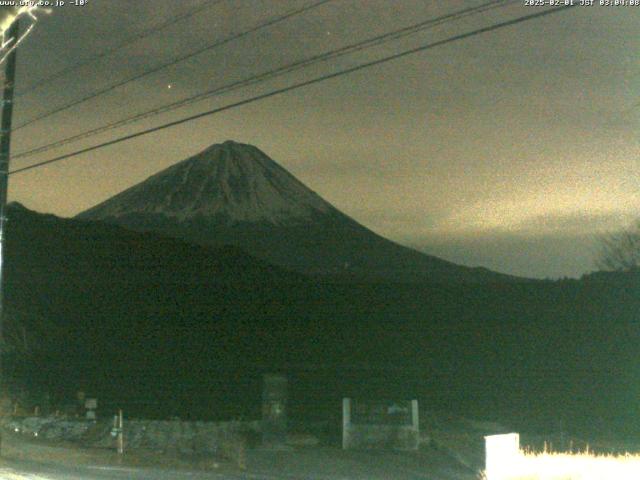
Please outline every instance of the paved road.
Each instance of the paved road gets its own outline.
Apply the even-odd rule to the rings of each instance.
[[[415,458],[398,455],[373,455],[364,453],[362,457],[358,456],[351,457],[349,462],[338,461],[324,469],[314,469],[316,473],[305,473],[306,468],[301,469],[302,465],[288,462],[265,463],[256,458],[256,468],[244,473],[195,472],[152,468],[135,468],[123,466],[68,466],[57,464],[44,464],[31,461],[15,460],[3,461],[0,470],[0,479],[5,480],[156,480],[338,480],[378,480],[382,479],[413,480],[471,480],[477,478],[472,472],[462,469],[446,458],[440,457],[426,464],[422,461],[416,463]]]
[[[0,480],[75,480],[168,480],[237,480],[252,479],[257,480],[261,477],[251,477],[222,474],[211,472],[201,473],[172,470],[148,469],[141,469],[125,467],[86,466],[76,467],[21,461],[3,462],[3,466],[0,470]]]

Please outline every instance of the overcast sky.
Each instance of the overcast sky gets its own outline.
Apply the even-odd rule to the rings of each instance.
[[[578,276],[593,269],[597,236],[629,223],[640,210],[640,182],[638,175],[640,100],[640,7],[593,7],[580,7],[460,41],[118,145],[10,177],[10,198],[38,211],[70,217],[210,145],[229,139],[254,144],[341,210],[383,236],[459,263],[481,265],[504,272],[537,277]],[[484,2],[468,0],[334,0],[309,12],[233,42],[15,132],[13,154],[297,60],[378,34]],[[115,82],[311,2],[307,0],[224,0],[193,17],[16,99],[14,126]],[[85,7],[61,6],[42,18],[18,52],[18,93],[34,82],[120,42],[141,31],[208,2],[184,0],[89,0]],[[299,81],[539,10],[517,2],[272,81],[187,107],[38,156],[14,160],[14,168]]]

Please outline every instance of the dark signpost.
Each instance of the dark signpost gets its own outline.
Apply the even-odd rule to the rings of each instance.
[[[411,408],[411,401],[405,401],[395,402],[391,401],[355,401],[352,403],[351,424],[362,425],[370,424],[375,425],[412,425]]]
[[[343,449],[355,448],[411,450],[417,449],[419,445],[419,428],[418,405],[417,400],[406,401],[366,400],[352,400],[346,397],[343,401]]]

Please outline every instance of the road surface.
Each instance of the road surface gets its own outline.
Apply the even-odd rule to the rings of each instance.
[[[249,470],[245,472],[194,471],[156,468],[142,468],[123,466],[91,465],[76,466],[53,463],[41,463],[29,460],[3,460],[0,464],[0,480],[176,480],[374,480],[474,480],[478,478],[475,473],[459,465],[452,459],[440,454],[431,456],[376,452],[361,452],[331,459],[330,452],[321,450],[294,456],[286,453],[279,455],[272,452],[254,452],[251,458]]]

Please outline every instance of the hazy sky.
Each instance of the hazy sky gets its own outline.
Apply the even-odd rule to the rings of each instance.
[[[380,234],[459,263],[484,266],[505,272],[538,277],[576,276],[594,269],[595,237],[629,222],[640,210],[639,148],[640,104],[640,7],[580,7],[447,45],[102,150],[10,177],[10,197],[35,210],[69,217],[214,143],[229,139],[254,144],[338,208]],[[16,153],[300,59],[391,30],[484,2],[468,0],[334,0],[312,11],[226,45],[17,131],[12,142]],[[224,0],[201,13],[78,71],[17,98],[14,123],[19,124],[74,99],[310,2],[297,0]],[[54,8],[22,45],[18,57],[18,93],[38,80],[116,44],[142,30],[208,2],[181,0],[89,0],[87,6]],[[523,0],[297,73],[169,113],[38,156],[14,160],[14,168],[299,81],[539,10],[524,5]]]

